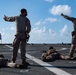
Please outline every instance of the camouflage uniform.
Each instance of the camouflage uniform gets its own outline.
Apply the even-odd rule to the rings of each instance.
[[[51,48],[47,49],[49,50],[43,52],[42,55],[42,60],[45,61],[53,61],[60,58],[61,57],[61,53],[60,55],[56,50],[57,49]]]
[[[72,57],[73,57],[74,52],[76,45],[76,18],[67,16],[68,15],[64,15],[62,12],[61,16],[62,16],[66,19],[70,20],[73,24],[74,30],[72,33],[72,39],[71,44],[71,48],[69,52],[69,56]]]
[[[17,57],[19,46],[20,44],[21,54],[21,58],[22,60],[26,60],[25,54],[26,52],[26,43],[27,33],[28,35],[31,30],[31,26],[30,21],[26,16],[20,15],[21,16],[9,17],[5,16],[4,19],[6,21],[12,22],[16,21],[16,33],[15,38],[13,42],[13,57],[12,58],[13,62],[15,62]]]

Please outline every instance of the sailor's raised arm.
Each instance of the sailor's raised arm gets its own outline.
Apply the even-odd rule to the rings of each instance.
[[[2,18],[6,21],[12,22],[15,21],[15,17],[8,17],[4,15],[4,18]]]
[[[62,12],[61,15],[62,16],[66,19],[71,20],[69,21],[74,21],[75,18],[74,17],[70,17],[66,15],[65,16]]]

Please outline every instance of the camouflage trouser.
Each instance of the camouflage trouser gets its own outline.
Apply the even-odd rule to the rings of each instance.
[[[72,41],[71,48],[69,52],[69,56],[73,57],[74,52],[76,47],[76,34],[72,36]]]
[[[22,60],[26,60],[25,54],[26,52],[26,35],[21,33],[18,34],[14,36],[16,36],[13,42],[13,53],[12,60],[15,61],[16,61],[17,56],[19,47],[20,45],[21,54],[21,58]]]

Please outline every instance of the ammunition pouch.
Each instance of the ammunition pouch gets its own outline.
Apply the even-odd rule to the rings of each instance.
[[[28,42],[30,35],[25,33],[26,32],[19,32],[14,36],[21,41],[25,41]]]

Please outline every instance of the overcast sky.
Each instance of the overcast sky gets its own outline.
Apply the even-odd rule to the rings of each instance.
[[[30,33],[30,38],[29,43],[63,43],[61,42],[66,43],[70,43],[71,41],[71,33],[73,30],[73,26],[71,21],[65,19],[61,16],[59,15],[62,13],[66,14],[67,15],[72,17],[76,17],[76,0],[1,0],[0,5],[0,32],[2,36],[2,42],[5,43],[12,43],[13,41],[16,30],[16,27],[15,22],[7,22],[3,20],[4,15],[11,17],[12,16],[16,16],[20,15],[20,11],[22,8],[26,8],[28,12],[28,16],[27,16],[30,20],[32,28],[31,32]]]

